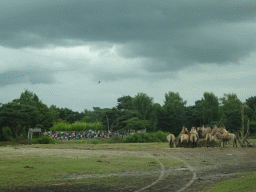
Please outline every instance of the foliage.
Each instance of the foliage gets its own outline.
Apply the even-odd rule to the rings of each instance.
[[[179,96],[179,93],[170,92],[167,94],[165,94],[165,99],[164,103],[163,108],[169,116],[170,118],[170,130],[167,130],[173,132],[174,134],[178,134],[180,131],[180,129],[184,124],[186,120],[185,113],[185,109],[186,101],[182,101],[184,100]]]
[[[135,118],[128,119],[130,120],[122,121],[128,125],[124,128],[127,129],[140,130],[148,127],[149,125],[149,121],[147,120],[142,120],[137,117],[133,117]]]
[[[232,93],[233,94],[224,94],[224,97],[223,97],[219,99],[221,102],[221,107],[220,105],[219,110],[220,118],[226,118],[225,111],[241,110],[241,107],[242,103],[237,97],[237,95]]]
[[[19,140],[25,140],[25,138],[24,134],[20,134],[18,137]]]
[[[118,102],[117,107],[118,110],[129,110],[133,109],[132,101],[133,99],[132,97],[128,95],[129,96],[123,96],[118,98],[117,101]]]
[[[4,138],[8,140],[9,141],[14,141],[13,134],[10,128],[8,127],[4,127],[2,130]]]
[[[218,97],[217,97],[212,93],[205,92],[202,99],[201,105],[203,112],[202,118],[204,123],[207,124],[208,124],[213,121],[217,121],[218,119],[218,108],[219,106]]]
[[[30,143],[28,144],[53,144],[57,141],[56,140],[48,136],[42,136],[38,138],[34,138],[28,142]]]
[[[256,134],[256,121],[251,121],[249,127],[250,131],[250,135]],[[245,129],[246,131],[246,126]]]
[[[82,122],[86,123],[90,123],[91,121],[90,117],[88,116],[84,116],[81,121]]]
[[[127,127],[127,125],[126,121],[135,117],[138,117],[139,119],[143,119],[142,115],[137,111],[133,110],[125,110],[121,111],[118,111],[117,117],[116,118],[116,122],[115,120],[116,124],[112,127],[114,127],[114,130],[127,130],[126,125]]]
[[[142,133],[140,134],[136,133],[132,135],[128,135],[123,138],[123,142],[126,143],[141,143],[158,142],[167,142],[167,135],[170,133],[161,132],[163,131],[159,131],[155,133],[145,133],[147,134]]]
[[[144,93],[139,93],[133,98],[132,105],[133,103],[133,108],[139,112],[142,116],[144,119],[148,120],[150,117],[152,111],[153,103],[153,98],[148,96]]]
[[[41,120],[40,114],[36,108],[29,105],[19,104],[14,102],[10,102],[6,104],[5,104],[1,107],[0,114],[0,122],[1,126],[8,126],[12,131],[15,135],[16,140],[18,140],[18,136],[23,127],[26,127],[27,132],[29,127],[34,127],[37,123],[37,122]]]
[[[53,125],[54,126],[50,128],[50,130],[59,131],[84,131],[92,130],[99,131],[97,130],[103,131],[101,130],[106,130],[106,127],[102,125],[98,122],[92,123],[88,123],[76,122],[72,124],[66,123],[68,122],[61,122],[57,123]]]
[[[232,94],[234,93],[230,94],[224,94],[224,96],[225,97],[221,98],[220,97],[221,105],[219,108],[219,112],[222,123],[224,123],[228,130],[237,132],[236,131],[241,129],[242,124],[241,123],[241,106],[243,105],[241,101],[237,98],[236,94]],[[246,116],[245,123],[247,118]]]
[[[122,143],[122,139],[116,136],[115,136],[111,138],[106,142],[109,143]]]
[[[92,139],[91,140],[91,144],[98,144],[99,142],[99,140],[95,138],[94,138]]]
[[[247,99],[246,100],[245,104],[249,107],[254,110],[256,110],[256,96],[253,96]]]

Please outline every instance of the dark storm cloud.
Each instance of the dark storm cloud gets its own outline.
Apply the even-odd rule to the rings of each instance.
[[[144,68],[148,71],[153,72],[176,71],[196,63],[216,63],[220,64],[228,62],[238,62],[241,57],[251,52],[255,45],[255,28],[252,21],[255,21],[256,10],[255,12],[256,2],[248,1],[236,1],[232,0],[228,1],[221,0],[211,1],[179,1],[175,0],[155,1],[137,1],[133,0],[123,1],[106,0],[80,1],[74,1],[70,2],[64,1],[24,1],[4,1],[0,7],[0,45],[17,49],[27,47],[44,48],[51,44],[55,46],[65,46],[88,45],[92,46],[92,49],[105,49],[110,47],[114,44],[121,45],[117,52],[121,57],[145,58],[149,60],[144,62]],[[77,40],[70,43],[68,39]],[[105,42],[103,47],[101,42]],[[246,26],[246,23],[252,27]]]

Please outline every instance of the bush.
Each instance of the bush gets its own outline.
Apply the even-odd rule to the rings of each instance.
[[[91,140],[91,144],[98,144],[99,142],[99,140],[94,138]]]
[[[136,133],[132,135],[127,135],[123,140],[124,143],[141,143],[158,142],[167,142],[167,135],[170,133],[165,133],[161,131],[159,131],[155,133],[145,133],[147,134],[142,133],[140,134]]]
[[[106,142],[109,143],[122,143],[123,140],[120,138],[116,136],[115,136],[111,138]]]
[[[132,141],[133,135],[126,135],[123,140],[124,143],[132,143]]]
[[[153,139],[155,143],[156,142],[167,142],[167,133],[165,133],[162,131],[157,131],[154,135]]]
[[[56,142],[55,139],[52,138],[48,136],[44,136],[37,138],[32,138],[34,139],[30,140],[29,144],[54,144]]]
[[[22,134],[21,133],[18,137],[19,140],[22,141],[20,140],[25,140],[25,136]]]
[[[9,141],[13,141],[16,139],[13,138],[13,134],[10,128],[9,127],[5,127],[2,129],[3,135],[5,138],[6,139]]]

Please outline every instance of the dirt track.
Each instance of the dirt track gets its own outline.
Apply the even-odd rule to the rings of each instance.
[[[102,153],[111,154],[133,156],[140,156],[149,155],[157,159],[158,157],[163,158],[177,159],[181,161],[186,161],[187,160],[200,162],[204,165],[192,165],[172,168],[172,167],[161,167],[161,169],[150,172],[140,173],[132,172],[119,174],[118,176],[134,175],[134,177],[140,177],[144,175],[151,175],[156,176],[156,179],[146,185],[140,186],[128,186],[124,188],[116,188],[104,186],[99,186],[86,184],[66,185],[45,186],[29,187],[20,187],[13,189],[1,189],[4,191],[69,191],[88,191],[92,192],[97,191],[162,191],[199,191],[214,184],[224,180],[239,177],[239,173],[245,172],[256,171],[256,148],[207,148],[201,148],[187,149],[183,148],[171,149],[167,148],[158,150],[149,149],[136,151],[125,150],[87,150],[88,153],[98,153],[102,155]],[[21,149],[25,152],[41,153],[43,149],[36,149]],[[73,153],[78,154],[86,151],[84,150],[73,150]],[[50,151],[56,154],[56,152],[61,153],[62,149],[51,150]],[[88,178],[93,176],[87,175],[80,175],[80,177]],[[117,175],[103,175],[115,178],[113,177]]]

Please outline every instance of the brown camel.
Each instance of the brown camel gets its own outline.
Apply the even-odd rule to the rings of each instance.
[[[179,137],[179,141],[178,139],[179,144],[186,142],[188,145],[189,140],[189,136],[186,134],[181,134]]]
[[[169,134],[167,137],[167,139],[169,143],[169,148],[173,148],[175,143],[175,136],[173,134]]]
[[[192,148],[195,148],[193,147],[198,145],[197,144],[198,136],[196,134],[192,133],[190,135],[190,141],[191,141],[193,145]]]

